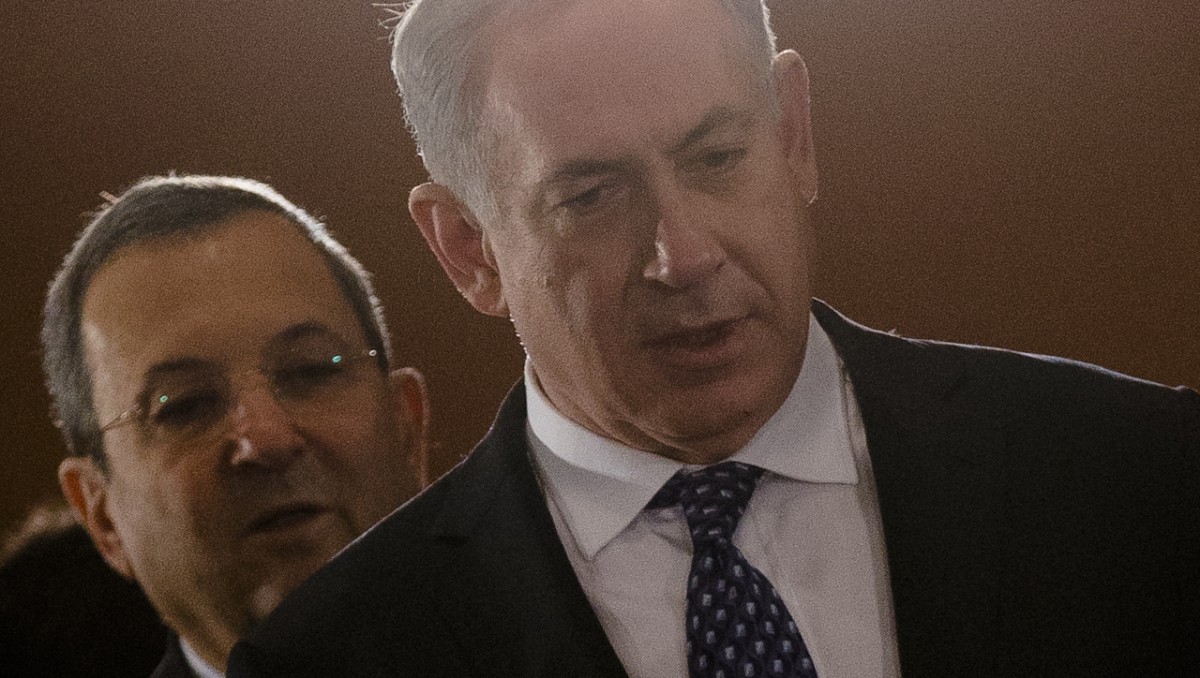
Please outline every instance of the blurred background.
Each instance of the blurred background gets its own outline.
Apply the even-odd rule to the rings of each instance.
[[[774,1],[781,46],[797,48],[810,64],[821,188],[816,210],[815,292],[862,323],[902,334],[1069,356],[1168,384],[1200,385],[1200,8],[1192,0],[1051,2],[1046,0]],[[434,471],[446,471],[485,432],[498,402],[520,373],[522,353],[507,322],[475,314],[448,283],[405,212],[407,189],[424,179],[389,74],[384,10],[362,0],[140,0],[7,2],[0,30],[0,284],[3,292],[0,355],[0,535],[9,531],[31,505],[58,496],[55,471],[63,447],[51,423],[39,363],[38,333],[44,288],[103,190],[115,194],[143,175],[170,171],[239,174],[263,180],[319,216],[376,276],[401,362],[419,367],[430,380],[434,415]]]

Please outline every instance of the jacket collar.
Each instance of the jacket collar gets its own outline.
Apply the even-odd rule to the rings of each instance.
[[[980,667],[996,658],[1004,447],[993,399],[970,374],[978,352],[970,348],[905,339],[859,326],[818,300],[812,311],[833,341],[853,383],[865,424],[885,535],[902,668],[907,675],[934,674],[948,666]],[[625,675],[579,585],[559,541],[528,455],[523,385],[519,382],[503,403],[490,432],[463,464],[431,531],[446,553],[446,618],[479,653],[482,671],[496,674],[552,675],[555,666],[569,673],[590,666],[589,676]]]
[[[489,433],[461,466],[433,526],[429,557],[443,564],[437,589],[445,593],[439,602],[446,623],[453,627],[470,654],[479,675],[624,677],[625,673],[576,577],[558,537],[529,457],[525,431],[526,412],[523,385],[518,383],[505,400]]]
[[[878,494],[887,550],[902,668],[906,675],[940,674],[949,666],[971,673],[997,656],[999,598],[1005,449],[1008,444],[1001,432],[997,400],[971,372],[980,352],[977,348],[905,339],[859,326],[818,300],[812,310],[837,345],[860,402]]]

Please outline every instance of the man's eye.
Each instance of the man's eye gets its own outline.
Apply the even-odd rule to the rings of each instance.
[[[178,430],[202,425],[225,413],[225,400],[217,390],[206,389],[182,393],[178,395],[159,395],[148,417],[155,427]]]
[[[702,154],[698,160],[700,166],[705,169],[710,170],[727,170],[733,168],[745,155],[745,149],[738,147],[715,150]]]
[[[606,196],[609,190],[608,185],[604,184],[600,184],[585,191],[577,194],[560,203],[560,207],[573,211],[581,212],[585,212],[598,206]]]
[[[346,371],[346,359],[341,356],[337,356],[332,359],[324,359],[298,363],[276,371],[272,378],[275,388],[281,393],[291,395],[306,395],[340,378]]]

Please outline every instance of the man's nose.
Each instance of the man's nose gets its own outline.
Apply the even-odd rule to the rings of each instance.
[[[645,278],[675,289],[684,289],[704,281],[721,268],[727,258],[723,248],[710,229],[712,215],[705,215],[704,206],[676,187],[667,187],[656,190],[657,222],[655,226],[654,253],[642,272]]]
[[[230,465],[236,468],[251,468],[274,469],[285,467],[302,451],[304,442],[291,416],[264,382],[259,381],[242,388],[237,394],[231,415],[231,436],[235,445],[230,458]]]

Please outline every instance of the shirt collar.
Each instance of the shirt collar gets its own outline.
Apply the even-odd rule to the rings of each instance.
[[[179,641],[182,652],[187,663],[191,669],[198,678],[224,678],[224,674],[200,657],[184,638],[180,637]]]
[[[592,432],[560,413],[542,393],[527,359],[525,369],[525,387],[528,411],[527,434],[533,456],[546,486],[583,555],[589,560],[632,522],[663,484],[685,464],[626,446]],[[835,349],[826,333],[810,314],[808,341],[802,369],[788,397],[768,422],[730,459],[749,463],[794,480],[817,483],[857,484],[857,478],[846,415],[842,372]]]

